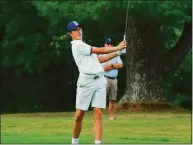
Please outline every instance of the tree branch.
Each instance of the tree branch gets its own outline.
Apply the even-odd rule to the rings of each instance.
[[[174,47],[160,57],[160,69],[162,73],[165,73],[171,70],[172,69],[177,68],[180,64],[181,61],[184,57],[189,51],[192,47],[192,22],[185,22],[184,27],[183,33],[182,34],[175,45],[174,46]]]

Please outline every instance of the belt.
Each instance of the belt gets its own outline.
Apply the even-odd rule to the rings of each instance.
[[[118,77],[114,77],[104,76],[110,79],[116,79]]]
[[[102,76],[104,76],[104,73],[90,74],[81,73],[80,75],[84,76],[84,77],[93,79],[97,79]]]

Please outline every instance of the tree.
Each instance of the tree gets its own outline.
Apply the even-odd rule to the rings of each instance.
[[[127,39],[128,43],[127,50],[126,59],[127,77],[125,94],[119,102],[119,104],[125,106],[123,105],[127,103],[156,102],[162,102],[167,101],[163,95],[163,90],[161,84],[163,79],[163,75],[173,69],[178,67],[181,61],[190,50],[192,47],[192,37],[191,8],[191,1],[174,3],[171,1],[159,1],[153,2],[147,1],[149,2],[130,2],[130,7],[128,23]],[[183,25],[183,30],[179,38],[176,32],[176,28],[181,28]],[[168,45],[167,47],[168,40],[176,41],[172,47],[168,49]]]

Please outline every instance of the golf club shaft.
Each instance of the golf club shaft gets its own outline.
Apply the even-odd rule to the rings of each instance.
[[[124,38],[123,40],[126,40],[127,27],[128,16],[129,6],[129,2],[127,2],[127,11],[125,23],[125,27]]]
[[[126,38],[127,28],[128,14],[129,7],[129,3],[128,1],[127,10],[126,18],[125,27],[124,37],[123,39],[125,42]],[[126,53],[126,46],[125,49],[122,50],[122,53]]]

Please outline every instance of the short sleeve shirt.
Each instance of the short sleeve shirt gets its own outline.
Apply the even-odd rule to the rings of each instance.
[[[81,40],[73,40],[72,42],[71,40],[72,48],[72,53],[75,61],[80,73],[89,74],[96,74],[102,72],[104,72],[103,68],[100,63],[98,59],[96,54],[92,54],[91,48],[92,48],[91,46],[85,43]]]

